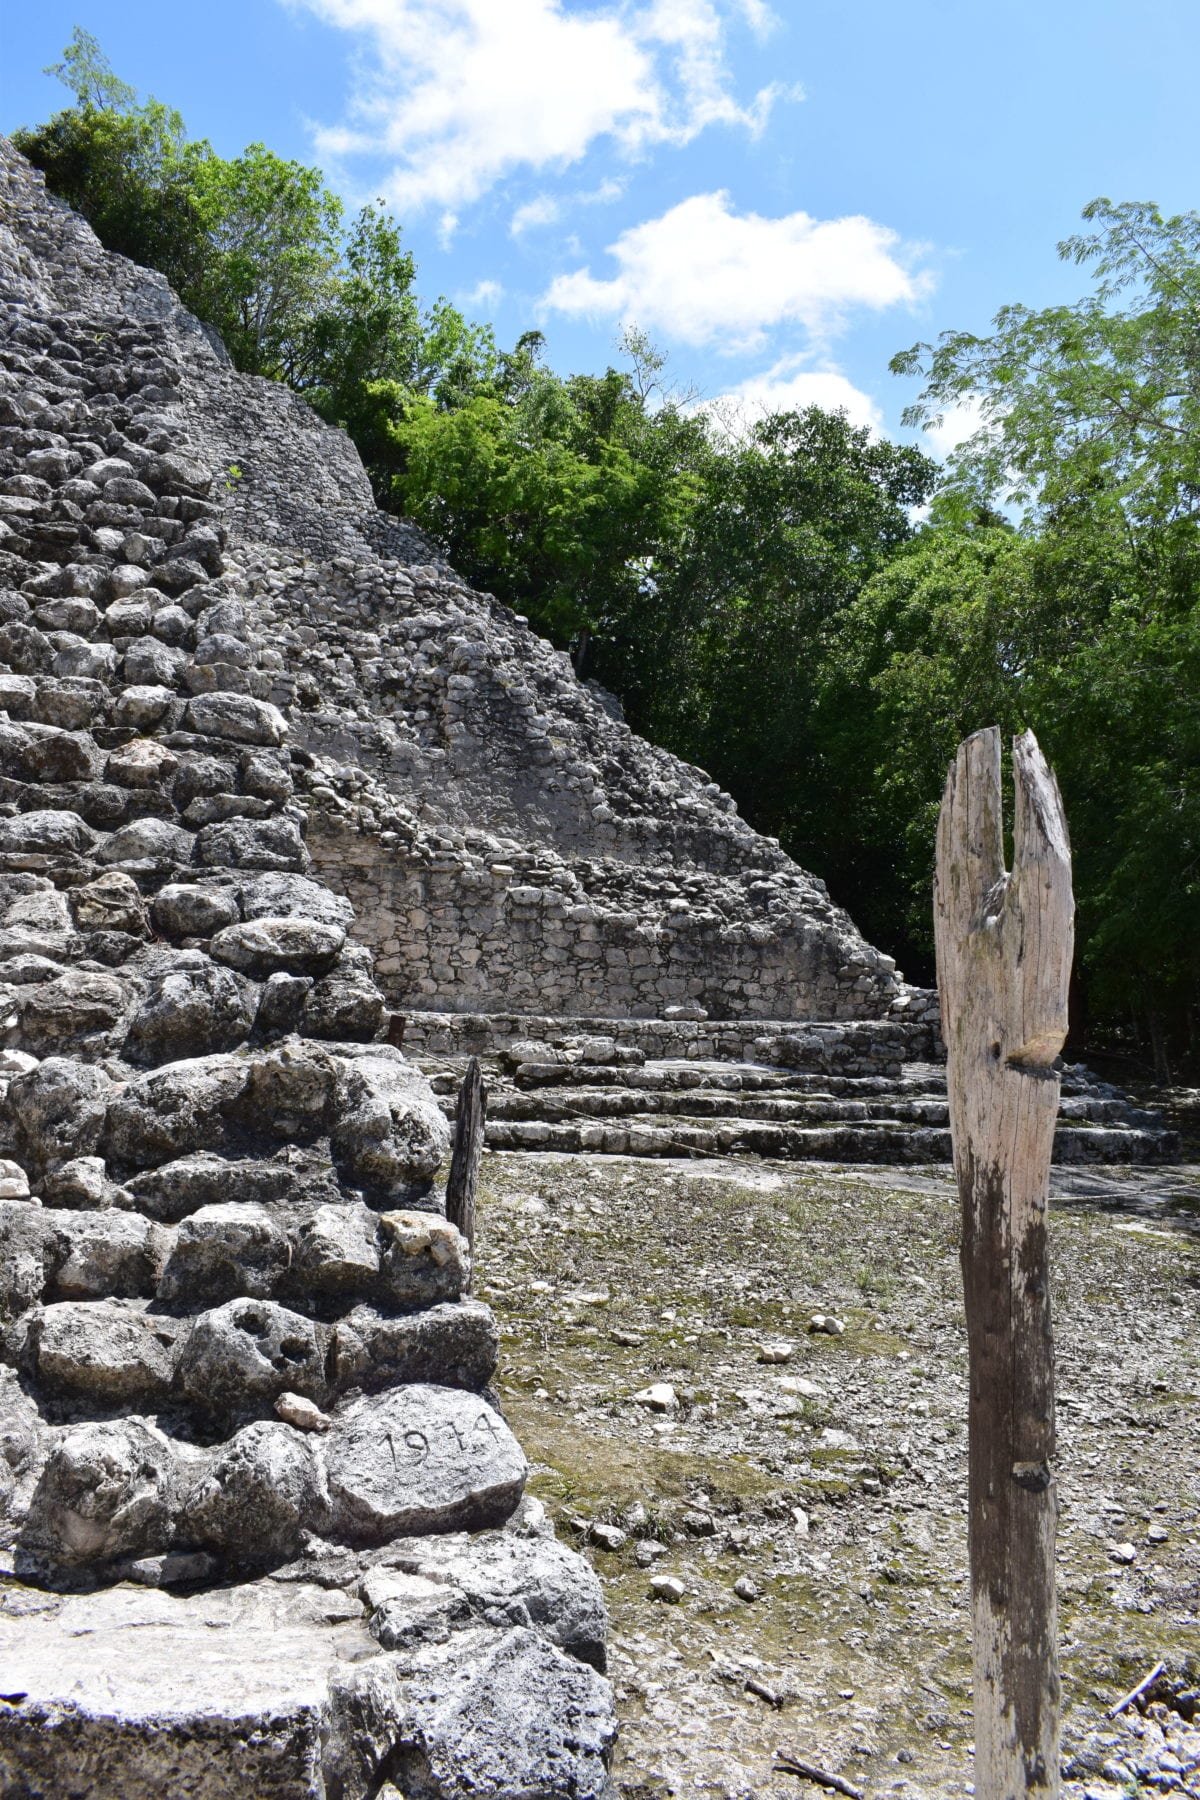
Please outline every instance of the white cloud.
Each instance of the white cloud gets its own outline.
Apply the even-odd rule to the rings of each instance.
[[[730,92],[724,58],[724,13],[715,0],[612,0],[584,11],[568,10],[564,0],[282,0],[362,38],[364,45],[357,88],[345,123],[317,130],[317,147],[326,157],[379,156],[393,161],[383,189],[391,203],[411,209],[432,203],[450,211],[474,200],[519,167],[561,169],[579,160],[597,138],[609,137],[630,154],[657,143],[685,144],[714,122],[760,131],[781,88],[768,86],[744,107]],[[760,0],[735,0],[755,20],[763,10]]]
[[[541,228],[557,223],[565,212],[575,207],[609,204],[622,196],[625,191],[625,182],[614,178],[606,178],[594,189],[580,190],[559,198],[543,192],[516,208],[510,222],[510,235],[518,238],[531,229]]]
[[[702,403],[701,408],[734,433],[771,413],[797,410],[816,405],[827,411],[845,410],[851,423],[878,432],[882,426],[882,413],[875,401],[834,368],[803,368],[804,358],[790,357],[782,359],[762,374],[749,377],[713,400]]]
[[[971,395],[959,403],[945,410],[939,424],[924,427],[930,450],[935,456],[944,460],[950,453],[982,427],[985,422],[981,398]]]
[[[764,38],[776,29],[780,22],[778,17],[763,0],[737,0],[738,10],[742,13],[751,29],[757,37]]]
[[[760,348],[769,328],[796,322],[818,339],[836,332],[850,307],[879,309],[916,300],[928,288],[928,277],[910,271],[895,232],[859,215],[821,222],[800,211],[775,219],[732,211],[727,192],[692,196],[659,217],[626,230],[609,249],[619,269],[609,280],[596,279],[588,267],[555,279],[544,299],[546,308],[576,315],[617,316],[695,345],[721,340],[730,351]]]
[[[489,278],[478,280],[474,287],[459,297],[459,304],[465,309],[490,309],[496,306],[504,294],[504,287],[499,281]]]
[[[510,223],[511,236],[518,237],[528,230],[547,226],[556,222],[560,215],[560,203],[549,194],[542,194],[516,208]]]

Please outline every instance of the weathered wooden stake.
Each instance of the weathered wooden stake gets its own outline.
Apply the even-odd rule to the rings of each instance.
[[[446,1191],[446,1216],[466,1237],[473,1259],[476,1217],[476,1195],[486,1122],[486,1094],[478,1058],[472,1055],[457,1100],[454,1144]]]
[[[935,886],[935,937],[955,1167],[962,1207],[961,1253],[969,1347],[969,1544],[972,1597],[976,1800],[1058,1795],[1060,1690],[1057,1661],[1055,1577],[1054,1385],[1046,1222],[1049,1175],[1060,1083],[1052,1064],[1065,1039],[1074,931],[1069,842],[1059,790],[1031,732],[1014,741],[1014,871],[1004,871],[1000,731],[991,727],[961,744],[947,779],[938,826]]]

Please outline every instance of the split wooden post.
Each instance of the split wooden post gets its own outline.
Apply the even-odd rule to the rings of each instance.
[[[1055,1585],[1054,1381],[1046,1223],[1049,1176],[1060,1084],[1052,1065],[1065,1039],[1074,932],[1069,840],[1058,786],[1030,731],[1014,741],[1014,869],[1004,869],[1000,732],[990,727],[962,743],[948,775],[938,826],[934,899],[936,949],[955,1167],[962,1208],[961,1254],[969,1348],[969,1538],[974,1662],[975,1792],[978,1800],[1054,1799],[1059,1789],[1059,1685]]]
[[[479,1059],[472,1055],[457,1099],[453,1150],[446,1191],[446,1216],[466,1237],[473,1261],[476,1221],[476,1196],[486,1123],[486,1091],[482,1079]]]

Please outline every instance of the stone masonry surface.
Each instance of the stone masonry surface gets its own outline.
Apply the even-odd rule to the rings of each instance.
[[[107,253],[0,139],[0,1515],[0,1795],[112,1800],[169,1794],[233,1800],[381,1800],[388,1795],[601,1795],[615,1732],[599,1584],[523,1496],[526,1462],[490,1391],[498,1340],[490,1309],[470,1296],[470,1256],[434,1185],[450,1136],[429,1080],[385,1038],[387,1011],[363,925],[308,844],[317,764],[287,659],[307,656],[287,627],[286,594],[307,582],[333,602],[348,571],[398,571],[430,553],[400,522],[378,520],[353,449],[282,388],[241,378],[158,277]],[[414,819],[414,854],[427,855],[432,831]]]

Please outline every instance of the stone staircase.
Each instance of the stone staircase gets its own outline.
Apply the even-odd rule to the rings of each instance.
[[[450,1116],[467,1054],[481,1054],[489,1092],[487,1142],[492,1149],[692,1158],[748,1154],[790,1160],[907,1164],[947,1161],[951,1152],[944,1067],[930,1057],[928,1029],[877,1021],[871,1026],[757,1021],[739,1026],[673,1021],[455,1020],[452,1015],[415,1015],[406,1022],[405,1046],[422,1065]],[[1074,1064],[1065,1068],[1054,1161],[1065,1164],[1164,1162],[1178,1157],[1179,1137],[1154,1113],[1135,1107],[1121,1091]],[[730,1037],[743,1039],[735,1061]]]

